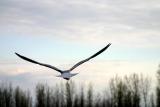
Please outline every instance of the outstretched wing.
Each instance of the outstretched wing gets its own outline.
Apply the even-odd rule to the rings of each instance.
[[[108,48],[111,44],[110,42],[108,45],[93,55],[86,59],[79,62],[69,69],[69,71],[71,71],[80,65],[86,62],[100,54]]]
[[[15,53],[17,56],[27,61],[37,64],[50,68],[55,70],[61,73],[63,72],[59,69],[53,66],[46,64],[40,63],[31,59],[28,58],[17,53]]]

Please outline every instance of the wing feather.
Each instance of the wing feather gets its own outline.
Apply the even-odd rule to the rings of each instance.
[[[39,62],[33,60],[21,55],[17,53],[15,53],[17,56],[27,61],[37,64],[50,68],[55,70],[61,73],[63,72],[59,69],[55,67],[48,64],[39,63]]]
[[[86,62],[100,54],[108,48],[111,44],[110,42],[109,44],[99,51],[93,55],[86,59],[79,62],[69,69],[69,71],[71,71],[80,65]]]

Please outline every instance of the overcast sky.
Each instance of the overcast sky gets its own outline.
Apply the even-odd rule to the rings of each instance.
[[[54,84],[59,81],[64,81],[61,79],[53,76],[59,74],[47,68],[38,66],[22,60],[13,53],[17,52],[23,55],[45,63],[49,63],[62,69],[67,69],[76,63],[76,62],[88,57],[110,43],[113,43],[106,51],[94,59],[76,69],[75,72],[81,73],[72,79],[78,81],[86,82],[90,81],[100,85],[108,80],[107,79],[116,75],[130,74],[134,72],[141,73],[154,77],[160,61],[160,8],[160,0],[68,0],[70,1],[62,0],[1,0],[0,3],[0,81],[11,81],[17,85],[21,85],[27,88],[31,85],[34,86],[34,83],[41,82],[46,82],[50,84]]]

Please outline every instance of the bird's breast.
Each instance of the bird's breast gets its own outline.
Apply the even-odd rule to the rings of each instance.
[[[68,73],[63,73],[62,76],[64,78],[68,78],[72,76],[71,74],[67,72]]]

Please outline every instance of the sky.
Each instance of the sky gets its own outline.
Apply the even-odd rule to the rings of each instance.
[[[11,82],[14,84],[27,88],[34,87],[36,83],[40,82],[55,85],[53,84],[66,81],[62,79],[54,76],[59,74],[59,73],[47,68],[32,64],[17,57],[14,53],[16,52],[40,62],[51,64],[61,69],[67,69],[69,68],[79,61],[88,57],[98,51],[109,43],[113,43],[105,52],[88,62],[80,66],[72,72],[76,72],[80,73],[71,80],[82,83],[87,83],[91,82],[98,86],[104,86],[110,79],[116,75],[126,75],[134,73],[141,73],[154,79],[160,62],[160,21],[159,23],[160,15],[160,0],[68,0],[70,1],[62,0],[1,0],[0,3],[0,81]]]

